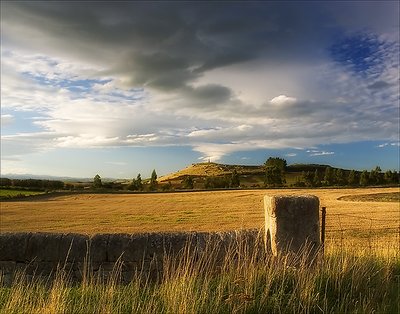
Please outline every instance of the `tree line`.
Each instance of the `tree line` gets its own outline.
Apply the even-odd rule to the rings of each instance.
[[[0,186],[8,188],[18,187],[19,188],[42,189],[40,190],[51,189],[63,189],[64,187],[64,182],[62,181],[56,180],[52,180],[30,179],[18,179],[0,178]]]
[[[399,184],[400,178],[398,172],[389,170],[383,173],[379,165],[370,171],[364,170],[362,172],[354,170],[344,170],[327,166],[323,172],[315,168],[315,171],[302,171],[301,175],[297,177],[295,182],[291,185],[298,187],[311,187],[334,186],[350,186],[354,187],[361,186],[365,187],[366,186]],[[266,187],[280,187],[286,185],[287,162],[283,159],[270,157],[265,163],[265,179],[264,183]]]

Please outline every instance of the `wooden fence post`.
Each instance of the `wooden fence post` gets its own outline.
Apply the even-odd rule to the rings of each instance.
[[[324,250],[325,238],[325,234],[326,216],[326,207],[322,207],[321,227],[321,250],[323,256],[324,254]]]

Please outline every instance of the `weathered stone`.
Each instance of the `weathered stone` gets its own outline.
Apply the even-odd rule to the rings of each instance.
[[[273,197],[264,196],[265,216],[265,223],[266,235],[270,242],[272,253],[276,255],[287,252],[299,253],[307,245],[311,251],[310,255],[318,250],[320,244],[319,223],[319,199],[315,196],[310,195],[296,196],[290,196],[278,195]]]
[[[110,234],[108,239],[107,248],[107,262],[115,262],[120,259],[122,261],[132,261],[134,255],[130,247],[130,243],[132,242],[131,235],[125,234]]]
[[[60,238],[58,259],[61,263],[70,262],[82,262],[86,258],[89,246],[89,237],[85,235],[69,233],[67,234],[62,234]]]
[[[4,276],[15,273],[16,268],[16,262],[10,261],[0,261],[0,273]]]
[[[107,248],[108,244],[109,234],[95,234],[90,240],[90,261],[95,262],[104,262],[108,260],[107,253]]]
[[[60,241],[62,234],[42,233],[32,233],[28,240],[25,258],[28,262],[33,260],[38,261],[57,261],[59,254],[59,247]]]
[[[26,251],[28,240],[32,234],[29,233],[0,233],[0,261],[25,261],[26,255]]]

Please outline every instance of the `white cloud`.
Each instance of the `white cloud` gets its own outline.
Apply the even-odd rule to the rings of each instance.
[[[271,104],[279,106],[284,105],[291,105],[295,103],[296,103],[297,99],[293,97],[289,97],[285,95],[279,95],[279,96],[272,98],[270,101]]]
[[[381,148],[383,148],[389,146],[400,146],[400,142],[396,142],[388,143],[389,142],[381,144],[380,144],[376,147]]]
[[[309,156],[319,156],[334,155],[335,153],[330,151],[326,151],[312,150],[307,150],[307,153],[309,153]]]
[[[16,156],[28,152],[65,147],[91,148],[100,147],[185,145],[192,147],[206,159],[218,160],[233,152],[265,148],[302,148],[334,143],[347,143],[366,140],[393,141],[398,137],[399,114],[398,103],[398,44],[380,46],[376,64],[364,73],[364,77],[355,75],[348,67],[332,62],[326,51],[333,38],[323,32],[324,27],[309,27],[296,19],[280,21],[278,17],[284,19],[287,7],[274,17],[260,20],[260,29],[268,30],[262,40],[249,40],[258,34],[246,16],[235,16],[243,23],[226,35],[214,30],[223,29],[225,20],[217,14],[227,10],[234,15],[229,6],[222,11],[208,11],[209,16],[193,16],[191,27],[186,27],[186,19],[170,19],[168,12],[183,13],[175,8],[147,8],[149,14],[145,16],[134,10],[98,6],[90,15],[83,7],[80,15],[76,16],[73,7],[66,6],[62,15],[56,6],[50,8],[36,7],[9,4],[11,15],[5,14],[4,33],[7,37],[2,52],[2,70],[1,103],[17,117],[19,111],[31,111],[38,114],[34,124],[41,129],[38,133],[18,134],[4,138],[6,145],[3,154]],[[129,25],[134,21],[139,27],[127,27],[116,22],[110,29],[109,16],[111,12]],[[84,16],[93,18],[96,22],[81,32],[76,31],[75,26],[90,22]],[[318,10],[309,12],[304,8],[315,20],[316,26],[325,21]],[[335,152],[314,150],[309,152],[313,156],[331,155]],[[289,24],[299,30],[294,38],[283,26]],[[153,11],[166,17],[164,26],[163,19],[151,19]],[[47,27],[50,20],[54,27]],[[61,24],[70,26],[60,29]]]
[[[295,153],[289,153],[284,156],[290,157],[294,157],[298,155]]]
[[[14,118],[13,115],[7,114],[2,114],[1,117],[1,127],[4,127],[9,125],[13,123],[14,122]]]

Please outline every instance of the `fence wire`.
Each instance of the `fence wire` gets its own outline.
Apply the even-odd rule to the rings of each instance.
[[[340,241],[342,246],[346,240],[353,241],[351,240],[357,241],[357,246],[367,248],[369,249],[376,248],[384,249],[388,247],[388,239],[394,242],[398,253],[400,256],[400,208],[398,218],[390,219],[378,218],[363,216],[355,214],[343,213],[330,213],[326,210],[325,223],[326,225],[320,229],[326,234],[321,238],[326,238],[326,235],[331,235],[329,241]],[[353,227],[349,227],[347,223],[345,227],[342,226],[342,221],[341,217],[357,219],[361,222]],[[368,220],[369,226],[365,227]],[[370,214],[375,213],[377,212],[371,212]],[[359,225],[364,224],[364,227]]]

